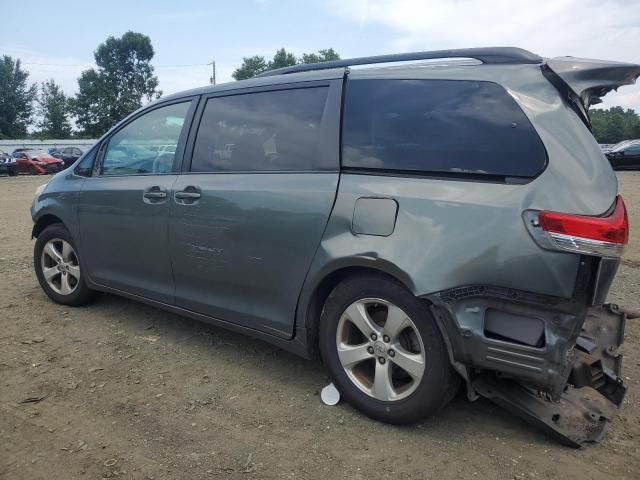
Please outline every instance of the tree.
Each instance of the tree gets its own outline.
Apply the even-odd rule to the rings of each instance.
[[[119,38],[110,36],[104,43],[100,44],[94,54],[97,69],[91,69],[83,71],[78,81],[79,92],[71,103],[72,109],[77,118],[77,123],[86,135],[98,137],[120,120],[143,105],[143,101],[147,102],[160,97],[161,92],[157,90],[158,79],[154,74],[154,69],[150,62],[155,54],[149,37],[143,34],[129,31]]]
[[[294,54],[287,52],[284,48],[280,48],[275,54],[272,61],[269,62],[268,66],[268,70],[273,70],[286,67],[295,65],[298,63],[296,58]]]
[[[28,72],[22,70],[20,60],[4,55],[0,61],[0,138],[19,138],[27,135],[27,127],[30,122],[33,110],[33,101],[36,94],[36,85],[27,86]]]
[[[340,60],[340,55],[331,48],[327,49],[323,49],[319,50],[317,54],[313,53],[308,54],[304,53],[301,58],[301,63],[307,64],[312,63],[318,63],[335,60]]]
[[[242,80],[246,79],[251,78],[267,70],[268,66],[266,62],[264,57],[260,56],[255,56],[251,57],[244,57],[242,65],[232,73],[232,77],[236,80]]]
[[[64,139],[70,137],[72,128],[69,119],[69,101],[67,97],[53,79],[42,83],[40,96],[38,99],[38,112],[40,119],[37,125],[38,129],[38,136],[45,138]]]
[[[232,77],[236,80],[242,80],[251,78],[263,72],[285,67],[291,66],[302,63],[316,63],[340,59],[340,56],[332,48],[319,50],[318,53],[303,54],[301,58],[298,58],[293,54],[282,48],[276,51],[272,60],[267,62],[263,56],[244,57],[242,65],[232,73]]]
[[[640,138],[640,117],[634,110],[630,109],[625,110],[621,107],[613,107],[609,109],[592,109],[589,113],[592,125],[592,132],[599,143],[616,143],[622,140]]]

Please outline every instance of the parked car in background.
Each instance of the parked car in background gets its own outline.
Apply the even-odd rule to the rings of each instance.
[[[63,161],[52,156],[42,150],[24,150],[20,149],[20,151],[15,151],[12,155],[16,162],[17,172],[22,173],[28,173],[36,175],[43,174],[51,174],[56,173],[64,169],[64,163]]]
[[[66,168],[71,165],[84,153],[79,148],[73,147],[65,147],[57,150],[50,154],[54,157],[63,160]]]
[[[2,150],[0,150],[0,174],[6,174],[10,176],[13,176],[17,174],[16,169],[16,164],[15,159],[8,154]]]
[[[613,168],[618,170],[625,169],[640,169],[640,140],[632,140],[623,142],[609,151],[606,155]]]
[[[599,146],[603,153],[605,153],[605,154],[611,150],[615,145],[616,144],[599,144]]]

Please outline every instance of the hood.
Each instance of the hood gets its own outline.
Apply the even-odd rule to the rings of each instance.
[[[623,85],[633,85],[640,74],[640,65],[628,63],[570,57],[558,57],[546,60],[548,67],[566,83],[580,98],[585,108],[601,102],[601,97]]]
[[[38,155],[36,156],[30,157],[34,160],[35,160],[46,163],[58,163],[62,161],[49,155]]]

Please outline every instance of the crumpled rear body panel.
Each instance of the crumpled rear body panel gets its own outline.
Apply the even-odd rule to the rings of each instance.
[[[474,379],[473,386],[478,393],[512,412],[567,445],[575,447],[598,441],[605,432],[608,422],[615,416],[624,398],[626,387],[621,377],[622,359],[620,352],[628,313],[614,304],[590,309],[587,315],[575,347],[571,352],[570,375],[559,399],[555,400],[540,391],[509,380],[501,380],[494,376],[482,375]]]

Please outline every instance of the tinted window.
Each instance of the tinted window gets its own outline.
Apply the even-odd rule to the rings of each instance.
[[[542,143],[529,121],[514,100],[501,86],[489,82],[438,80],[354,80],[348,81],[343,129],[343,166],[348,167],[431,172],[448,172],[531,177],[543,171],[546,161],[546,153]]]
[[[110,139],[102,163],[101,175],[128,175],[135,174],[168,173],[172,171],[175,153],[175,147],[178,143],[181,134],[184,121],[190,106],[190,102],[184,102],[155,109],[139,117],[114,134]],[[173,151],[161,148],[167,146],[174,147]]]
[[[318,168],[318,144],[323,113],[328,91],[328,87],[317,87],[254,93],[213,98],[207,101],[195,143],[191,172],[239,171],[270,171],[274,170],[309,171]]]

